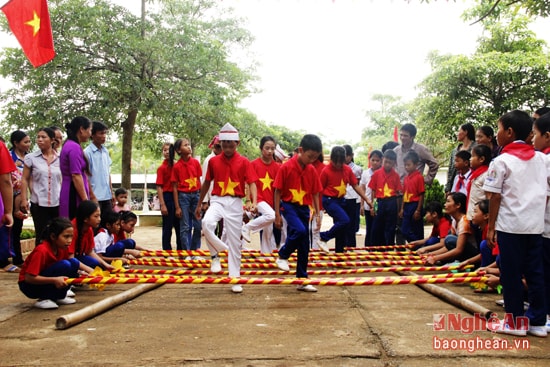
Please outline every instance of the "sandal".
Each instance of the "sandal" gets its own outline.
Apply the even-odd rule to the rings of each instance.
[[[10,273],[19,273],[21,269],[17,266],[12,264],[9,264],[3,268],[4,271]]]

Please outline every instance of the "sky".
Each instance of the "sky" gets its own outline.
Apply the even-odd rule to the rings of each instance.
[[[413,99],[417,92],[416,87],[431,71],[426,59],[429,52],[436,50],[441,53],[471,54],[482,29],[479,25],[470,25],[460,19],[462,12],[472,4],[471,0],[448,0],[431,1],[427,4],[414,0],[221,0],[220,5],[234,8],[236,15],[247,19],[245,26],[256,37],[249,53],[258,64],[256,75],[260,78],[254,85],[259,91],[243,101],[242,105],[266,122],[321,135],[332,140],[343,140],[351,144],[359,142],[362,130],[369,124],[365,111],[379,107],[370,100],[374,94],[389,94],[402,97],[404,101]],[[141,0],[110,0],[139,14]],[[550,22],[543,18],[535,29],[539,37],[550,37]],[[3,45],[13,46],[13,39],[0,38]],[[249,64],[249,58],[242,63]]]
[[[421,5],[419,1],[389,0],[279,0],[223,0],[234,7],[237,13],[250,19],[248,27],[257,40],[251,49],[260,65],[257,72],[261,79],[257,86],[263,91],[245,100],[242,105],[255,113],[261,120],[295,129],[302,129],[309,133],[318,133],[332,140],[340,139],[350,143],[359,142],[362,130],[368,125],[366,110],[378,108],[370,99],[375,94],[391,94],[410,101],[415,95],[415,87],[431,70],[425,59],[431,50],[438,50],[443,53],[472,53],[479,33],[479,26],[470,26],[461,21],[460,15],[466,7],[465,3],[441,1]]]
[[[402,97],[404,101],[412,100],[417,94],[416,87],[431,71],[426,59],[430,51],[436,50],[442,53],[471,54],[474,50],[482,28],[478,25],[470,25],[461,20],[461,14],[472,4],[471,0],[431,1],[427,4],[414,0],[222,0],[220,4],[234,9],[236,15],[247,19],[245,26],[256,39],[249,52],[258,64],[256,74],[260,79],[254,85],[259,91],[243,101],[242,105],[267,123],[318,134],[331,141],[344,141],[351,144],[359,142],[362,130],[368,126],[367,110],[379,108],[370,98],[375,94],[388,94]],[[132,3],[139,4],[140,0],[127,1],[110,0],[132,8]]]
[[[482,31],[481,25],[471,25],[461,20],[461,14],[473,4],[471,0],[431,1],[427,4],[414,0],[224,0],[224,4],[235,8],[237,14],[249,19],[247,27],[257,39],[251,49],[260,65],[257,72],[261,79],[257,85],[262,91],[243,101],[244,106],[266,122],[304,130],[308,133],[319,133],[329,139],[357,143],[363,130],[369,122],[365,112],[379,107],[370,98],[375,94],[388,94],[402,97],[404,101],[412,100],[418,92],[416,86],[432,71],[426,60],[429,52],[436,50],[444,54],[471,54]],[[547,19],[541,19],[533,28],[540,38],[550,41],[550,24]]]

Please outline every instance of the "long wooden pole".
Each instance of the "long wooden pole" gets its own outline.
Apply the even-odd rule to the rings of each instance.
[[[483,315],[487,320],[494,312],[470,300],[447,289],[434,284],[420,283],[419,281],[416,285],[427,292],[453,305],[469,312],[472,314],[478,314]],[[396,272],[402,276],[418,276],[415,272],[405,271],[403,272]]]
[[[62,330],[73,326],[128,301],[144,293],[159,287],[163,284],[159,283],[157,284],[141,284],[128,290],[114,296],[109,297],[101,301],[95,303],[82,309],[66,315],[60,316],[56,321],[56,329]]]

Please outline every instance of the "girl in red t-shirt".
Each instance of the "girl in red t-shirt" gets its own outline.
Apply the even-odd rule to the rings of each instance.
[[[242,227],[242,236],[245,241],[250,242],[250,233],[253,233],[262,231],[260,245],[261,253],[270,253],[277,248],[276,242],[273,233],[273,225],[275,218],[275,213],[273,209],[273,204],[274,194],[272,185],[275,179],[281,164],[274,160],[274,153],[276,149],[276,143],[273,137],[269,136],[264,136],[260,141],[261,156],[250,163],[258,176],[256,181],[257,193],[257,203],[256,212],[257,216]],[[250,199],[246,198],[246,203],[250,204]]]
[[[176,238],[176,246],[177,250],[183,250],[180,238],[180,221],[175,214],[175,204],[171,179],[174,162],[174,157],[175,153],[173,144],[169,143],[164,143],[162,147],[162,153],[164,160],[162,164],[157,168],[156,184],[158,196],[160,203],[160,209],[162,217],[162,250],[172,250],[171,242],[172,234],[172,230],[174,230]]]
[[[442,248],[445,246],[445,239],[451,229],[451,219],[445,214],[443,214],[443,207],[441,203],[437,201],[432,201],[427,204],[425,208],[425,222],[433,225],[430,236],[421,240],[414,241],[409,244],[415,248],[422,247],[417,250],[417,254],[422,254]]]
[[[69,285],[65,282],[66,277],[77,278],[79,270],[90,273],[92,269],[74,258],[69,258],[68,248],[72,241],[74,232],[71,221],[63,217],[53,219],[46,227],[43,233],[43,240],[31,253],[26,259],[19,275],[19,287],[23,294],[30,298],[39,298],[34,307],[45,309],[56,309],[59,305],[72,304],[76,302],[73,298],[68,297]]]
[[[69,247],[69,252],[70,256],[75,258],[92,268],[100,267],[107,270],[113,270],[114,268],[95,253],[94,229],[99,227],[101,218],[99,206],[95,201],[86,200],[81,202],[77,209],[76,217],[72,220],[73,230],[74,231],[72,241]]]

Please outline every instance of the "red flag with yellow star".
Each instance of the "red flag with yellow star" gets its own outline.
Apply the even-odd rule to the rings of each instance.
[[[2,10],[6,15],[10,28],[22,47],[25,54],[31,63],[35,68],[47,63],[55,57],[55,52],[53,42],[52,31],[48,9],[46,0],[12,0],[2,7]]]

